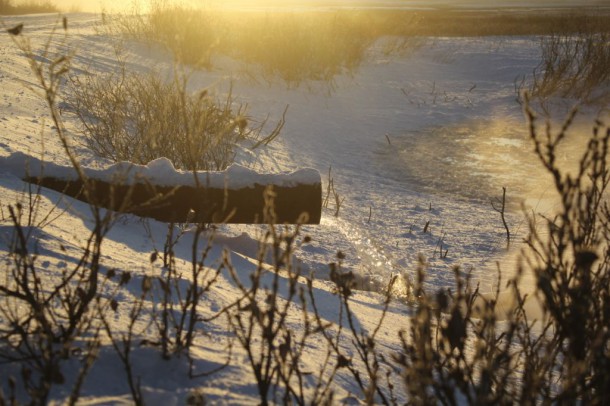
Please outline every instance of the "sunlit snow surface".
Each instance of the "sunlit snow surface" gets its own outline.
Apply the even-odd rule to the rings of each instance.
[[[306,226],[303,231],[313,239],[295,254],[302,269],[317,276],[316,289],[326,318],[336,322],[336,299],[326,281],[329,262],[336,261],[337,250],[347,254],[343,266],[368,280],[384,283],[393,274],[413,275],[420,254],[429,265],[427,284],[434,289],[453,287],[453,266],[458,266],[488,289],[496,282],[497,264],[509,275],[514,269],[514,258],[526,230],[520,204],[547,213],[554,207],[549,185],[533,155],[521,104],[516,103],[515,78],[530,74],[538,62],[539,44],[536,38],[488,37],[484,38],[432,38],[402,57],[373,56],[351,77],[338,77],[331,92],[324,82],[289,90],[281,84],[254,83],[234,61],[220,60],[212,71],[191,73],[192,91],[208,87],[217,92],[226,91],[232,82],[233,94],[250,105],[250,115],[278,120],[286,106],[290,105],[282,135],[264,151],[254,154],[245,149],[238,154],[238,162],[259,172],[277,173],[311,167],[321,173],[325,191],[329,167],[336,189],[344,201],[336,218],[332,196],[319,226]],[[0,156],[7,157],[17,152],[64,165],[69,164],[53,131],[44,102],[27,87],[37,88],[27,62],[5,35],[0,45]],[[88,206],[45,190],[42,209],[49,209],[55,201],[65,213],[38,233],[39,259],[49,273],[73,264],[92,223]],[[153,249],[161,249],[167,227],[154,221],[146,232],[141,220],[127,215],[110,233],[104,247],[104,265],[143,274],[160,271],[149,267],[148,258]],[[96,33],[100,17],[90,14],[68,15],[70,29],[66,44],[56,37],[60,50],[74,50],[73,75],[101,74],[117,68],[113,39]],[[222,246],[233,251],[233,262],[245,279],[252,268],[262,227],[224,226],[218,230],[212,257],[218,260]],[[179,382],[151,372],[161,361],[153,361],[147,349],[137,349],[147,399],[157,404],[179,403],[197,382]],[[231,368],[205,382],[211,399],[233,403],[248,403],[256,399],[256,389],[246,370]],[[126,42],[126,69],[143,72],[152,68],[169,78],[173,67],[171,56],[155,47]],[[7,169],[0,167],[0,201],[3,207],[0,249],[6,253],[10,230],[5,206],[23,198],[26,186]],[[129,397],[119,368],[105,385],[85,384],[84,395],[109,402],[128,401]],[[224,347],[224,325],[211,323],[211,342],[195,350],[200,367],[210,369],[225,361],[218,355]],[[54,15],[4,18],[7,27],[22,21],[35,46],[43,42],[58,19]],[[91,155],[79,133],[76,117],[67,108],[61,111],[74,147],[85,166],[97,168],[110,164]],[[354,309],[363,328],[371,328],[379,317],[380,297],[362,291],[355,296]],[[490,201],[501,196],[503,186],[508,187],[509,220],[514,243],[507,254],[504,231],[499,214],[492,209]],[[390,349],[396,345],[396,326],[405,326],[405,309],[397,303],[379,340]],[[216,312],[236,294],[235,286],[222,280],[204,305]],[[591,119],[583,119],[570,139],[563,159],[569,160],[580,138],[589,134]],[[117,362],[110,349],[101,359],[100,373],[109,373]],[[176,379],[184,375],[185,362],[176,361],[166,372]],[[339,378],[340,394],[354,391],[347,378]],[[190,246],[187,239],[177,255],[187,262]],[[303,361],[315,366],[319,355],[307,355]],[[127,302],[138,292],[126,293],[123,299]],[[117,318],[127,320],[127,308]],[[58,254],[60,245],[67,251]]]
[[[320,184],[320,173],[313,169],[301,169],[288,173],[260,173],[238,164],[231,164],[225,171],[201,171],[195,172],[176,169],[168,158],[160,157],[150,162],[146,165],[140,165],[129,162],[119,162],[100,169],[83,167],[83,173],[87,178],[110,183],[115,182],[130,185],[137,183],[150,183],[161,186],[192,186],[202,185],[213,188],[241,189],[254,187],[256,184],[289,187],[306,184]],[[77,171],[71,166],[58,165],[17,151],[5,158],[0,158],[0,165],[6,171],[22,179],[29,177],[49,177],[69,181],[78,181]]]

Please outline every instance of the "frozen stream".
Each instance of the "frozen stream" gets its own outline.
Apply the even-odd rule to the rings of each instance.
[[[290,106],[283,138],[287,153],[295,166],[310,166],[318,169],[326,182],[329,166],[337,190],[345,200],[338,219],[333,218],[334,208],[331,202],[321,227],[310,231],[320,239],[332,242],[325,251],[321,246],[310,249],[304,261],[314,268],[316,263],[325,263],[316,253],[331,254],[333,243],[348,254],[347,265],[360,273],[387,276],[390,272],[413,271],[421,253],[430,264],[430,282],[437,286],[451,286],[453,278],[451,268],[458,265],[489,285],[496,279],[495,262],[504,255],[504,231],[498,214],[491,208],[490,199],[501,195],[502,186],[508,187],[511,206],[517,213],[511,216],[512,232],[523,231],[518,209],[521,199],[531,196],[528,191],[537,171],[528,138],[522,108],[516,101],[514,82],[518,75],[529,74],[537,64],[538,42],[535,38],[492,38],[458,38],[429,40],[406,55],[387,59],[373,57],[351,77],[338,77],[335,91],[328,93],[323,86],[318,91],[301,88],[288,90],[278,85],[258,86],[246,81],[235,83],[236,94],[243,95],[254,109],[271,110],[277,115],[286,105]],[[344,238],[352,244],[339,243]]]
[[[452,266],[460,266],[463,271],[472,271],[476,279],[489,288],[497,278],[497,260],[506,274],[514,271],[514,253],[520,249],[519,241],[526,231],[521,210],[521,203],[537,210],[552,210],[548,180],[534,154],[522,108],[516,100],[515,81],[519,76],[530,74],[538,62],[539,39],[489,37],[484,38],[449,38],[431,39],[404,56],[387,59],[373,57],[351,77],[338,77],[335,90],[327,93],[323,85],[318,91],[300,88],[288,90],[278,85],[259,86],[237,80],[235,89],[256,109],[275,111],[276,116],[289,104],[289,112],[282,140],[290,161],[296,166],[310,166],[320,170],[325,182],[329,168],[337,190],[345,199],[338,219],[334,218],[332,199],[321,226],[309,230],[321,243],[306,250],[303,260],[312,270],[322,273],[329,256],[332,260],[333,249],[347,251],[346,266],[362,274],[385,278],[395,272],[413,273],[421,253],[430,265],[429,283],[438,287],[452,286]],[[504,230],[498,213],[492,209],[490,199],[501,197],[503,185],[508,190],[509,220],[514,242],[512,252],[507,254]],[[588,134],[588,123],[579,131]]]

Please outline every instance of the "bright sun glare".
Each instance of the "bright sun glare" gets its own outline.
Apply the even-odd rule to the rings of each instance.
[[[128,1],[120,0],[52,0],[50,1],[63,11],[94,12],[106,11],[109,12],[127,12],[135,10],[142,12],[150,11],[151,3],[155,3],[155,0],[132,0]],[[316,4],[321,3],[316,0],[211,0],[181,0],[171,1],[172,0],[163,2],[167,5],[168,3],[195,7],[202,6],[245,7],[269,7],[312,4]],[[324,4],[346,3],[346,1],[340,0],[326,0]],[[31,0],[22,0],[15,3],[29,1]]]
[[[174,4],[195,7],[210,7],[247,8],[306,7],[348,7],[356,5],[364,5],[378,7],[431,7],[452,5],[456,6],[475,5],[487,7],[494,6],[500,6],[509,4],[515,6],[532,5],[530,0],[499,0],[495,1],[483,0],[125,0],[49,0],[63,12],[128,12],[132,11],[145,12],[151,9],[151,4],[160,3],[167,5]],[[542,5],[592,4],[599,0],[537,0]],[[33,0],[15,0],[15,3],[25,3]]]

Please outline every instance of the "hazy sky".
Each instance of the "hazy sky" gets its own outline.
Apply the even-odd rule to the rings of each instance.
[[[386,5],[422,6],[445,5],[452,5],[480,7],[509,6],[541,6],[545,7],[552,6],[610,6],[610,0],[286,0],[282,1],[278,0],[177,0],[176,3],[189,4],[217,4],[228,5],[261,6],[266,4],[281,5],[304,5],[309,3],[326,4],[334,6],[355,4]],[[63,10],[68,11],[76,11],[99,12],[103,9],[109,11],[126,11],[138,6],[141,11],[146,9],[151,0],[49,0]],[[14,3],[27,2],[32,0],[14,0]]]
[[[110,10],[124,10],[134,5],[133,1],[113,0],[50,0],[53,4],[57,5],[60,9],[68,11],[76,11],[99,12],[103,9]],[[143,5],[150,3],[147,1],[138,1]]]

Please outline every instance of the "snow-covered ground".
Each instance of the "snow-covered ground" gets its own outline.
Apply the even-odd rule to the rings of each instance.
[[[310,167],[321,172],[324,183],[330,167],[336,189],[345,199],[337,218],[332,205],[325,211],[320,225],[304,227],[304,233],[313,238],[295,254],[304,272],[317,275],[314,286],[323,315],[329,322],[338,322],[338,299],[331,294],[333,284],[327,280],[329,262],[335,261],[337,250],[346,254],[344,268],[376,281],[387,281],[392,274],[412,275],[421,254],[429,262],[428,284],[435,289],[453,287],[452,267],[459,266],[489,290],[496,280],[497,261],[508,274],[514,270],[513,258],[526,229],[519,205],[545,212],[553,210],[548,184],[534,158],[521,105],[516,102],[515,81],[535,68],[539,59],[539,39],[526,37],[431,38],[405,55],[388,57],[371,50],[371,56],[352,77],[337,77],[335,88],[329,92],[326,83],[290,89],[281,84],[254,83],[249,75],[240,73],[232,61],[220,61],[212,71],[191,73],[193,91],[209,87],[221,92],[232,83],[234,96],[249,104],[251,116],[278,118],[289,104],[286,125],[280,138],[259,155],[240,154],[240,161],[259,171],[278,172]],[[37,86],[27,61],[4,33],[0,48],[0,156],[7,157],[18,152],[65,165],[69,163],[56,137],[44,101],[28,88]],[[182,404],[192,388],[202,388],[208,400],[221,403],[255,403],[257,398],[255,382],[245,365],[243,352],[235,350],[232,366],[207,378],[187,379],[188,359],[162,360],[156,350],[144,347],[135,349],[134,362],[149,404]],[[57,204],[64,212],[36,232],[38,262],[47,273],[59,272],[75,262],[93,221],[86,205],[44,189],[41,213]],[[160,273],[159,265],[149,265],[150,253],[161,249],[167,230],[167,225],[126,216],[113,226],[103,246],[103,265],[108,269],[128,270],[140,275]],[[98,33],[99,15],[85,13],[68,15],[69,33],[64,45],[60,34],[55,38],[61,52],[74,52],[72,75],[101,74],[117,68],[113,39]],[[123,370],[110,346],[103,350],[84,386],[83,397],[93,404],[131,401]],[[221,226],[217,233],[207,266],[220,262],[223,246],[231,250],[233,264],[245,280],[254,267],[261,226]],[[225,362],[226,324],[220,319],[206,323],[206,335],[192,352],[198,369],[206,371]],[[25,198],[26,186],[6,167],[0,167],[0,256],[6,258],[10,233],[7,206]],[[136,43],[124,43],[128,69],[139,73],[153,69],[170,76],[173,66],[170,55],[154,47]],[[53,14],[4,18],[5,27],[24,22],[24,31],[35,47],[42,43],[59,20]],[[373,292],[356,292],[351,303],[361,329],[372,329],[380,314],[383,297]],[[377,338],[381,347],[397,351],[396,331],[407,326],[408,307],[398,302],[391,305],[387,320]],[[237,287],[223,274],[202,304],[203,312],[217,311],[237,295]],[[77,152],[85,166],[104,165],[84,147],[75,116],[65,109],[62,116]],[[507,253],[504,229],[499,215],[489,201],[502,195],[502,186],[507,187],[510,212],[508,218],[515,243]],[[315,372],[324,351],[321,339],[317,339],[302,358],[307,368]],[[339,400],[359,391],[343,369],[335,380]],[[177,249],[177,257],[188,262],[190,246],[188,233]],[[570,143],[589,133],[589,119],[582,119]],[[116,315],[119,325],[128,319],[128,305]],[[58,399],[69,395],[56,388],[52,395]],[[123,299],[128,304],[138,293],[125,293]],[[349,340],[342,344],[351,353]],[[1,369],[3,378],[11,369]],[[303,327],[295,320],[294,330]]]

